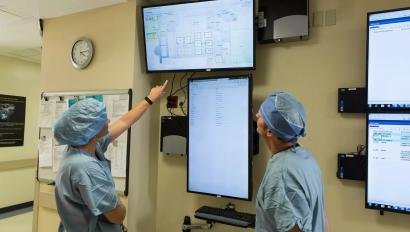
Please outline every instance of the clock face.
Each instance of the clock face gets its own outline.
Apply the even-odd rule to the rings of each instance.
[[[72,47],[71,54],[71,60],[74,67],[78,69],[82,69],[88,66],[88,65],[91,61],[93,54],[93,48],[92,43],[89,39],[83,38],[81,38],[76,41]]]

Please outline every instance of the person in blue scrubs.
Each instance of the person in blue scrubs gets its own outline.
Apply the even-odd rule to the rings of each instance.
[[[323,185],[321,171],[315,159],[307,149],[298,143],[298,138],[306,135],[306,114],[304,108],[301,103],[292,96],[283,92],[276,92],[266,98],[260,107],[257,117],[257,130],[265,142],[270,152],[271,156],[267,164],[266,170],[257,194],[256,203],[256,222],[255,226],[256,232],[285,232],[289,231],[294,232],[300,231],[307,232],[322,232],[326,231],[324,206]]]
[[[113,179],[111,173],[111,162],[105,158],[104,154],[109,144],[118,137],[140,118],[150,105],[165,94],[166,81],[163,85],[152,88],[148,96],[135,107],[111,124],[107,117],[106,108],[104,104],[92,98],[89,98],[79,101],[62,114],[53,127],[54,136],[59,145],[68,145],[68,148],[61,161],[56,177],[56,184],[55,193],[57,208],[61,221],[58,232],[119,232],[124,230],[122,224],[126,215],[126,209],[117,196]]]

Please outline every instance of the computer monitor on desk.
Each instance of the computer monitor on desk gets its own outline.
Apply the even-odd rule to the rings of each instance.
[[[188,111],[188,163],[187,188],[188,192],[204,194],[248,200],[252,199],[251,169],[252,147],[252,117],[251,113],[252,85],[252,80],[250,76],[227,76],[225,77],[217,77],[197,79],[189,79],[188,84],[188,94],[189,98]]]

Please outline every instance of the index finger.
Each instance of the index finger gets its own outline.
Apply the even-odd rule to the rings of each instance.
[[[164,90],[167,85],[168,81],[168,80],[166,80],[162,86],[162,87]]]

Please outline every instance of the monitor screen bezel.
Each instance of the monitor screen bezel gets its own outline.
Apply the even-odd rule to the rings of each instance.
[[[409,112],[405,113],[401,112],[390,112],[388,113],[367,113],[366,120],[366,154],[367,158],[366,167],[366,171],[365,198],[365,207],[366,209],[370,209],[382,211],[388,211],[397,213],[410,214],[410,212],[391,208],[382,207],[382,205],[374,206],[375,205],[369,206],[368,195],[368,186],[369,182],[368,181],[369,153],[369,148],[368,150],[369,144],[369,118],[370,114],[410,114]]]
[[[187,182],[186,186],[187,192],[192,193],[220,197],[250,201],[252,200],[253,187],[252,174],[252,166],[253,144],[253,132],[252,103],[253,79],[251,75],[229,75],[225,76],[206,77],[196,78],[188,78],[187,90],[188,102],[187,106],[188,118],[187,143],[186,142],[187,162]],[[248,79],[248,113],[248,145],[249,143],[248,150],[248,198],[244,198],[232,196],[221,195],[203,192],[193,191],[189,190],[189,172],[190,168],[189,163],[189,109],[190,83],[201,80],[223,79],[223,78],[238,79],[242,79],[244,78]]]
[[[223,68],[217,68],[211,69],[213,68],[191,69],[183,69],[149,70],[148,67],[148,63],[147,52],[145,32],[145,24],[144,9],[149,8],[161,7],[165,6],[178,5],[190,4],[206,2],[213,1],[218,1],[216,0],[201,0],[197,1],[191,0],[193,1],[169,3],[153,5],[142,6],[141,9],[142,21],[144,48],[145,64],[145,68],[147,73],[163,73],[186,72],[201,72],[224,71],[247,70],[255,70],[256,66],[256,58],[255,54],[256,42],[256,27],[255,23],[252,24],[253,28],[252,27],[253,33],[253,67],[245,67]],[[253,21],[255,21],[255,0],[252,0]]]
[[[394,112],[401,113],[405,113],[410,111],[410,107],[402,108],[396,108],[380,107],[372,108],[374,107],[369,107],[369,29],[370,17],[371,15],[387,13],[391,12],[395,12],[407,10],[410,10],[410,7],[405,7],[403,8],[398,8],[379,11],[369,12],[367,14],[367,24],[366,30],[367,32],[366,45],[366,95],[367,100],[366,104],[366,108],[368,113],[396,113]]]

